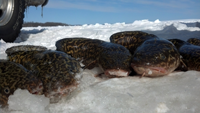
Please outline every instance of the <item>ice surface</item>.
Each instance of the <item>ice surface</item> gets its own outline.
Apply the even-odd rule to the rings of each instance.
[[[19,89],[14,92],[14,95],[9,96],[9,102],[8,100],[9,107],[9,111],[13,111],[11,113],[19,112],[20,111],[24,113],[48,113],[47,109],[46,111],[45,109],[49,103],[50,100],[43,95],[42,96],[36,95],[34,95],[30,94],[27,90],[23,90]]]
[[[101,80],[92,76],[93,74],[89,73],[88,70],[85,70],[83,75],[82,82],[79,84],[83,86],[78,89],[69,97],[64,99],[58,103],[54,104],[46,104],[50,101],[43,96],[37,96],[30,94],[26,91],[21,90],[17,90],[14,95],[10,97],[9,104],[10,104],[9,109],[16,110],[18,111],[11,111],[11,113],[48,113],[67,113],[124,113],[198,113],[200,110],[199,104],[200,100],[199,96],[200,92],[199,88],[200,82],[200,72],[193,71],[183,72],[175,72],[167,76],[156,78],[148,78],[130,77],[109,79],[105,80]]]
[[[200,109],[200,100],[199,96],[200,92],[200,72],[195,71],[179,72],[174,72],[167,76],[155,78],[140,77],[129,77],[109,79],[105,77],[94,77],[103,72],[99,68],[95,68],[91,70],[87,69],[80,73],[81,77],[79,87],[68,96],[64,98],[58,103],[49,103],[49,99],[43,96],[29,94],[28,91],[19,89],[15,91],[14,95],[10,96],[8,109],[0,109],[0,113],[81,113],[152,113],[199,113]],[[34,27],[22,28],[22,32],[14,43],[6,43],[2,40],[0,40],[0,59],[5,59],[6,57],[5,50],[10,47],[16,45],[28,44],[44,46],[55,51],[55,42],[60,39],[70,37],[84,37],[109,41],[109,37],[114,33],[121,31],[139,30],[154,34],[164,38],[179,38],[185,40],[192,37],[200,37],[200,28],[194,24],[200,20],[186,20],[164,21],[154,20],[156,21],[142,20],[138,20],[128,24],[124,23],[117,23],[113,24],[105,23],[104,25],[98,24],[93,25],[73,26],[45,27]],[[192,26],[188,26],[187,23],[192,24]]]
[[[198,97],[200,93],[199,86],[199,79],[200,72],[190,71],[183,74],[182,72],[171,74],[168,76],[157,78],[142,78],[136,77],[116,78],[103,81],[90,86],[76,95],[65,103],[50,105],[50,110],[54,110],[59,107],[59,113],[64,113],[67,111],[70,113],[75,113],[79,112],[86,113],[90,112],[91,113],[197,113],[200,109],[198,103],[200,102],[200,98]]]

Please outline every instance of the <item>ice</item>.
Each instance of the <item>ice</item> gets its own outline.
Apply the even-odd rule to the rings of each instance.
[[[112,75],[110,76],[115,75],[116,75],[120,77],[124,77],[129,75],[129,72],[128,71],[120,70],[109,70],[111,71],[107,71],[109,75]]]
[[[19,89],[15,91],[14,95],[9,96],[9,105],[7,109],[0,108],[0,113],[81,113],[152,113],[199,113],[200,109],[200,100],[199,96],[200,92],[199,85],[200,87],[200,72],[195,71],[179,72],[174,72],[166,76],[155,78],[142,77],[142,78],[135,76],[131,77],[115,78],[110,79],[105,76],[97,76],[103,72],[98,67],[91,70],[86,69],[79,73],[79,84],[77,89],[57,103],[49,103],[49,99],[41,95],[31,95],[28,91]],[[21,33],[14,43],[6,43],[2,40],[0,40],[0,59],[6,59],[6,55],[5,50],[11,46],[20,45],[38,45],[47,47],[49,49],[56,50],[55,43],[59,39],[71,37],[83,37],[95,39],[100,39],[105,41],[109,41],[109,37],[114,33],[122,31],[128,31],[139,30],[154,34],[160,37],[169,39],[170,38],[177,38],[185,40],[192,37],[200,37],[200,28],[194,24],[200,21],[199,19],[182,20],[164,21],[158,19],[154,21],[144,20],[137,20],[132,23],[117,23],[111,24],[107,23],[103,24],[99,24],[78,26],[69,26],[47,27],[32,27],[22,28]],[[188,26],[187,24],[192,24],[192,26]]]
[[[161,103],[157,106],[156,111],[158,113],[167,113],[165,112],[169,111],[168,107],[163,103]]]
[[[30,94],[27,90],[23,90],[19,89],[14,92],[14,95],[9,96],[9,102],[8,100],[9,107],[9,111],[13,111],[10,113],[15,113],[15,111],[19,112],[19,111],[23,113],[48,113],[48,111],[46,109],[47,105],[49,105],[49,100],[50,102],[49,98],[46,98],[43,94],[42,96]]]
[[[200,72],[193,71],[183,72],[175,72],[167,76],[156,78],[150,78],[142,77],[144,78],[136,77],[130,77],[107,79],[103,79],[97,78],[93,76],[97,69],[95,69],[90,71],[88,70],[83,71],[83,77],[80,83],[80,88],[73,92],[69,97],[64,99],[58,103],[53,104],[49,104],[49,100],[43,96],[37,96],[30,94],[25,90],[17,90],[14,95],[10,97],[9,104],[9,109],[16,110],[18,111],[12,111],[9,113],[74,113],[89,113],[87,112],[94,113],[148,113],[196,113],[200,110],[199,105],[200,100],[199,96],[200,92],[199,88],[200,82]]]
[[[149,69],[148,74],[151,75],[152,73],[151,69],[150,71]]]
[[[64,113],[67,111],[70,113],[78,113],[76,112],[86,113],[90,112],[91,113],[197,113],[200,109],[198,104],[200,100],[198,96],[200,92],[199,88],[198,88],[200,84],[198,79],[200,74],[200,72],[190,71],[185,73],[181,72],[171,74],[168,76],[157,78],[148,78],[130,77],[109,79],[101,82],[96,83],[92,85],[81,91],[65,103],[59,104],[50,105],[50,110],[55,110],[58,108],[59,113]]]

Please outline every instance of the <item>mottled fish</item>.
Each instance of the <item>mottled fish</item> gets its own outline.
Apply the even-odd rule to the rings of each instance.
[[[126,31],[117,33],[111,35],[110,40],[111,42],[123,45],[124,46],[131,52],[133,56],[132,57],[131,65],[135,72],[140,75],[144,76],[155,77],[160,76],[167,75],[173,71],[177,68],[180,62],[180,55],[174,44],[167,40],[162,38],[160,38],[154,35],[139,31]]]
[[[121,45],[103,41],[102,40],[85,38],[64,38],[66,39],[62,39],[56,42],[56,46],[58,51],[62,51],[70,55],[75,58],[79,59],[85,66],[85,67],[90,69],[93,68],[98,65],[103,69],[105,75],[106,75],[109,77],[116,77],[128,76],[130,72],[130,67],[131,55],[129,51],[125,47],[121,46]]]
[[[43,47],[35,46],[30,47],[29,45],[23,45],[21,46],[15,46],[8,49],[6,51],[9,60],[14,62],[19,63],[26,67],[28,69],[32,70],[38,78],[42,81],[44,88],[44,92],[45,96],[52,98],[52,103],[55,99],[56,102],[55,98],[58,98],[58,100],[64,95],[68,94],[71,90],[72,87],[77,85],[77,81],[75,75],[77,73],[80,71],[80,66],[79,62],[75,60],[75,59],[63,52],[59,51],[53,51],[44,49]]]
[[[0,60],[0,106],[4,107],[6,106],[8,101],[8,97],[14,93],[14,91],[18,89],[18,88],[23,89],[27,89],[30,93],[35,94],[42,94],[43,88],[42,83],[33,73],[29,71],[21,65],[16,63],[5,60]]]
[[[182,60],[184,64],[181,64],[181,66],[179,66],[179,69],[184,69],[184,71],[187,70],[193,70],[200,71],[200,46],[194,45],[182,40],[178,39],[169,39],[169,41],[171,41],[177,48],[181,56]]]
[[[200,46],[200,38],[191,38],[187,40],[187,42],[192,44],[195,45]]]

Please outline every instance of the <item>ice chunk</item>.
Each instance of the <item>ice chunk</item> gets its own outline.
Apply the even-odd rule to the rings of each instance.
[[[148,75],[151,75],[152,73],[152,71],[150,69],[148,72]]]
[[[164,103],[160,103],[156,109],[157,113],[164,113],[168,112],[169,109],[168,108]]]
[[[160,23],[160,21],[161,20],[157,19],[153,22],[156,23]]]

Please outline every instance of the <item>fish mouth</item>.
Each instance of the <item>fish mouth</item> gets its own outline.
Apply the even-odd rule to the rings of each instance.
[[[65,85],[61,85],[61,86],[51,90],[52,91],[49,91],[45,92],[45,96],[49,98],[50,98],[50,102],[52,103],[56,103],[60,100],[62,100],[60,99],[68,95],[77,88],[78,84],[77,82],[72,83],[74,84],[67,85],[63,86]]]
[[[109,77],[111,78],[114,77],[125,77],[129,75],[130,73],[131,72],[126,70],[120,69],[108,69],[104,71],[104,74]]]
[[[167,75],[173,71],[173,69],[169,69],[164,67],[148,66],[139,66],[132,63],[131,62],[131,66],[137,74],[148,77],[156,77],[163,76]]]
[[[43,88],[44,90],[43,83],[40,83],[40,84],[35,87],[36,86],[32,86],[28,87],[28,91],[32,94],[42,95],[43,93]]]

